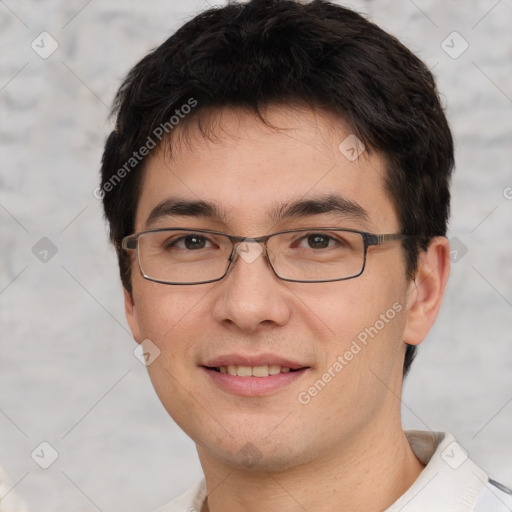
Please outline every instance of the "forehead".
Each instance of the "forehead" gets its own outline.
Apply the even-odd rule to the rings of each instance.
[[[260,232],[268,231],[269,225],[279,220],[279,214],[302,201],[324,199],[333,206],[338,198],[344,203],[362,211],[363,215],[352,215],[352,225],[342,226],[377,230],[381,226],[396,226],[396,214],[384,187],[386,168],[384,159],[375,152],[369,153],[343,121],[327,113],[306,108],[273,107],[265,112],[265,123],[252,113],[233,109],[223,109],[208,117],[207,130],[193,121],[178,129],[169,143],[156,149],[146,163],[136,217],[136,230],[146,229],[148,220],[163,203],[181,201],[212,206],[204,216],[214,223],[213,227],[233,230],[251,228]],[[183,217],[177,208],[174,217]],[[194,218],[202,215],[196,212]]]

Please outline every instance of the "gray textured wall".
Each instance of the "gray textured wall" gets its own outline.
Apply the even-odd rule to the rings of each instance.
[[[142,56],[169,36],[182,22],[209,5],[206,0],[137,2],[125,0],[64,1],[0,0],[0,72],[1,135],[0,216],[2,253],[0,270],[0,462],[32,511],[149,511],[183,490],[201,474],[194,447],[167,416],[154,394],[144,368],[133,355],[134,344],[125,324],[115,258],[107,243],[99,202],[93,197],[104,139],[111,127],[107,120],[108,108],[124,74]],[[423,346],[407,383],[403,403],[405,427],[451,431],[484,469],[497,479],[512,486],[512,238],[512,2],[491,0],[361,0],[351,4],[400,38],[435,70],[456,140],[457,167],[453,185],[453,212],[449,235],[457,249],[442,314]],[[51,462],[51,448],[38,446],[45,440],[58,452],[58,459],[45,471],[30,456],[42,463]],[[47,31],[59,46],[49,57],[53,44],[43,32]]]

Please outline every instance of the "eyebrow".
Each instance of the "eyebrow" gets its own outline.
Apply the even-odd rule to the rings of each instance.
[[[277,223],[286,220],[293,220],[321,214],[335,214],[347,219],[353,219],[359,221],[369,221],[368,212],[356,202],[335,194],[330,194],[317,197],[300,199],[276,205],[268,214],[270,220]],[[168,198],[152,209],[146,221],[146,227],[162,218],[169,217],[185,217],[204,218],[226,223],[228,216],[226,210],[220,205],[210,202],[199,200],[189,200],[178,198]]]
[[[340,215],[346,218],[362,221],[368,221],[369,217],[368,212],[360,205],[356,202],[348,199],[336,194],[331,194],[323,196],[297,200],[276,206],[270,213],[269,218],[275,222],[278,222],[283,220],[301,218],[315,215],[332,213]]]
[[[164,217],[172,216],[206,218],[219,221],[224,221],[227,217],[225,210],[219,206],[213,203],[200,200],[189,200],[169,198],[160,203],[152,209],[146,221],[146,225],[149,225]]]

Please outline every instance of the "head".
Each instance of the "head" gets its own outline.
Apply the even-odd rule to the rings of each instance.
[[[423,63],[396,39],[352,10],[319,0],[305,4],[291,0],[254,0],[207,11],[192,19],[130,71],[115,99],[116,127],[107,140],[103,160],[100,193],[118,257],[130,325],[137,341],[151,339],[162,353],[149,370],[157,392],[170,414],[204,448],[225,429],[245,442],[261,437],[286,406],[314,416],[329,406],[335,411],[362,401],[369,405],[346,424],[346,436],[380,413],[379,397],[369,399],[375,374],[397,387],[411,365],[416,349],[435,319],[448,273],[446,233],[449,210],[449,185],[453,162],[453,142],[432,75]],[[357,279],[324,283],[288,283],[275,277],[262,257],[250,265],[239,259],[221,281],[193,286],[152,283],[141,276],[134,255],[120,247],[123,237],[150,227],[186,227],[210,229],[251,238],[282,230],[323,225],[336,226],[378,233],[403,233],[408,239],[369,249],[366,269]],[[259,397],[268,404],[268,422],[248,433],[247,422],[255,413],[255,399],[248,400],[240,410],[239,398],[211,389],[204,379],[191,374],[219,355],[235,352],[275,353],[296,355],[309,369],[301,379],[306,390],[331,368],[331,382],[311,404],[297,403],[297,391],[272,404],[273,395]],[[190,392],[205,404],[215,404],[226,414],[207,436],[192,426],[191,416],[204,414],[200,405],[190,405]],[[363,208],[367,219],[348,215],[340,219],[326,205],[331,195],[340,196]],[[317,204],[315,214],[284,221],[274,214],[303,198]],[[195,203],[195,211],[175,211],[148,224],[152,210],[169,198]],[[353,352],[354,360],[338,372],[332,369],[338,354]],[[307,419],[289,423],[289,439],[310,428]],[[366,346],[352,349],[352,342],[367,328]],[[205,203],[214,204],[222,215],[203,215]],[[336,387],[361,392],[339,396]],[[356,141],[356,159],[345,151]],[[373,342],[372,326],[378,331]]]

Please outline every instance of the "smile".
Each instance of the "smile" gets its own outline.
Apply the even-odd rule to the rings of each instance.
[[[248,366],[238,365],[234,365],[222,366],[211,368],[215,371],[225,374],[241,377],[258,377],[262,378],[283,373],[288,373],[292,371],[296,371],[298,370],[293,370],[288,367],[277,364],[271,364],[269,365]]]
[[[257,366],[235,365],[225,365],[208,367],[206,366],[201,367],[212,384],[223,391],[231,394],[248,397],[261,397],[270,395],[283,390],[294,384],[299,386],[298,382],[306,376],[310,371],[310,367],[301,367],[295,369],[277,364],[258,364]]]

